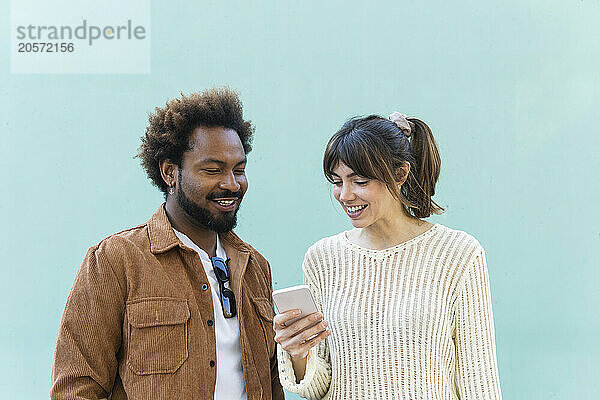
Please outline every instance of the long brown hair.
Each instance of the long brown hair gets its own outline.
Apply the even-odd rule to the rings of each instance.
[[[346,122],[330,139],[325,151],[323,162],[323,170],[328,181],[333,183],[333,171],[340,161],[362,177],[378,180],[386,184],[392,195],[402,203],[408,215],[417,218],[424,218],[434,214],[440,214],[445,210],[432,199],[435,193],[435,185],[440,175],[441,160],[432,132],[426,123],[416,118],[407,118],[411,126],[410,138],[405,136],[394,122],[376,115],[372,115],[365,117],[355,117]],[[410,163],[410,170],[406,181],[399,188],[398,181],[398,170],[406,163]]]

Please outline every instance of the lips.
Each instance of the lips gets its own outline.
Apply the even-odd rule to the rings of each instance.
[[[345,205],[344,207],[348,215],[351,219],[355,219],[359,217],[362,213],[368,206],[367,204],[362,204],[364,205],[355,205],[349,206],[351,205]]]
[[[237,198],[219,198],[211,199],[211,200],[215,206],[215,207],[221,211],[226,212],[233,211],[236,207],[237,202],[239,201],[239,198],[235,197]]]

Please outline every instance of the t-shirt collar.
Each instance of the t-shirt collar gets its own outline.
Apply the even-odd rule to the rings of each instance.
[[[207,253],[193,242],[188,236],[183,233],[178,231],[174,228],[172,228],[174,233],[185,246],[190,248],[196,251],[200,256],[202,260],[209,263],[211,262],[210,258]],[[225,251],[220,240],[219,235],[217,235],[216,246],[216,255],[221,258],[225,260],[227,259]]]

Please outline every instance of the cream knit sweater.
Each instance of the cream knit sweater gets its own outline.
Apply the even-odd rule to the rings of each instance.
[[[304,282],[311,287],[316,302],[333,332],[329,337],[310,350],[304,379],[297,384],[289,355],[279,346],[279,372],[283,388],[309,399],[404,399],[408,400],[501,399],[496,360],[493,322],[488,277],[484,252],[477,240],[463,232],[435,224],[428,231],[406,242],[384,250],[370,250],[351,243],[344,232],[321,240],[308,249],[303,265]]]

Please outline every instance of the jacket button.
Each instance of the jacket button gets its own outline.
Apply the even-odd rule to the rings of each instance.
[[[215,361],[211,360],[209,364],[210,364],[211,367],[214,367],[215,365]]]
[[[207,322],[208,326],[212,326],[213,325],[213,321],[212,320],[208,320]]]
[[[203,284],[202,285],[202,290],[205,291],[208,289],[208,285],[205,283]]]

